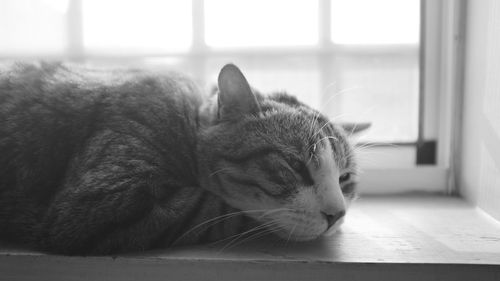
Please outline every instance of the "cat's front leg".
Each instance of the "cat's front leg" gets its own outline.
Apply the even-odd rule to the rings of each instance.
[[[96,245],[100,245],[102,240],[112,233],[118,232],[128,228],[132,225],[141,224],[151,225],[146,222],[153,212],[157,212],[153,198],[148,194],[146,186],[129,186],[112,186],[90,190],[83,188],[76,188],[63,191],[52,204],[42,223],[40,237],[40,246],[46,250],[66,254],[103,254],[110,253],[118,247],[125,247],[125,245],[117,246],[113,249],[101,249],[102,253],[97,253],[94,249]],[[136,236],[129,239],[129,244],[135,243],[137,247],[143,247],[145,236]],[[144,229],[145,234],[161,231],[164,229]]]
[[[168,192],[175,192],[175,184],[168,185],[168,181],[158,166],[159,161],[156,157],[158,153],[151,152],[148,146],[132,137],[107,131],[94,137],[88,144],[84,152],[75,157],[63,185],[51,203],[40,225],[39,242],[41,248],[51,251],[67,254],[78,254],[97,253],[94,249],[109,235],[126,230],[135,225],[140,225],[144,227],[142,235],[132,233],[120,240],[124,245],[109,245],[109,249],[100,248],[102,253],[106,253],[119,250],[126,247],[139,248],[145,247],[152,236],[164,231],[168,226],[168,213],[162,211],[160,205],[164,197],[168,197]]]

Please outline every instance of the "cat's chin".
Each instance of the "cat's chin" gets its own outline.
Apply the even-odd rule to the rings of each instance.
[[[312,235],[308,236],[307,235],[303,236],[295,236],[290,239],[290,240],[298,242],[303,242],[312,241],[317,239],[322,236],[320,235]]]
[[[318,239],[320,236],[321,238],[321,234],[315,235],[290,235],[286,233],[277,233],[278,236],[282,239],[284,239],[288,241],[300,242],[304,242],[311,241]]]
[[[294,233],[290,231],[284,229],[279,231],[275,232],[276,235],[282,239],[284,239],[288,241],[303,242],[315,240],[321,237],[322,233],[313,234],[305,233]]]

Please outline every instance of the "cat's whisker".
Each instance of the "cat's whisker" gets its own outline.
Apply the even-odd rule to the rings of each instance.
[[[317,120],[321,114],[323,112],[327,110],[330,103],[332,101],[337,97],[340,95],[352,90],[361,88],[362,87],[354,86],[356,87],[352,87],[341,90],[333,94],[323,103],[322,104],[321,108],[314,117],[310,127],[309,134],[311,134],[314,129],[316,125]],[[325,92],[327,91],[329,87],[335,85],[335,82],[329,85],[325,88]],[[332,123],[331,121],[327,121],[329,122]],[[320,130],[321,131],[322,127]]]
[[[355,151],[360,151],[364,149],[375,147],[391,147],[395,148],[399,147],[399,145],[390,143],[384,143],[370,142],[366,142],[368,143],[359,144],[354,146],[353,149]]]
[[[371,106],[371,107],[367,109],[361,114],[356,116],[358,120],[362,120],[367,114],[371,112],[378,107],[376,106]],[[348,139],[353,137],[353,135],[357,128],[359,123],[355,124],[348,135]]]
[[[345,159],[352,158],[358,158],[359,151],[353,150],[351,151],[342,157],[340,161],[344,161]]]
[[[246,234],[268,227],[273,225],[278,224],[278,222],[274,220],[267,222],[243,232],[239,234],[233,235],[231,238],[235,236],[237,237],[233,239],[220,250],[218,251],[221,252],[223,251],[231,245],[238,241],[240,238]],[[224,240],[230,239],[229,238],[229,237],[225,239]]]
[[[363,144],[354,146],[354,148],[347,154],[341,158],[341,162],[342,161],[350,157],[352,157],[356,156],[356,158],[359,158],[359,156],[370,154],[384,154],[387,152],[369,150],[372,148],[383,147],[399,147],[399,145],[387,143],[365,143]]]
[[[381,147],[378,145],[371,145],[362,147],[356,148],[355,147],[352,151],[352,153],[356,153],[369,150],[369,149],[374,148]]]
[[[351,115],[355,116],[353,114],[349,114],[345,113],[347,114],[340,114],[332,118],[328,121],[310,137],[311,139],[323,130],[323,128],[329,124],[334,124],[336,120],[343,118],[347,116],[351,116]],[[358,125],[356,124],[353,128],[349,134],[349,137],[352,137],[353,131],[356,129]],[[358,117],[357,114],[356,117]],[[366,115],[366,112],[365,113]]]
[[[275,213],[281,211],[293,211],[293,209],[289,208],[276,208],[278,209],[273,209],[265,212],[265,213],[260,216],[259,215],[259,219],[269,215],[273,213]]]
[[[173,246],[179,241],[195,230],[206,225],[206,224],[211,223],[213,223],[206,227],[210,227],[214,225],[223,221],[242,214],[252,213],[265,212],[269,210],[267,209],[263,209],[259,210],[251,210],[239,211],[226,214],[209,219],[193,227],[187,231],[174,241],[171,245]]]
[[[355,124],[351,130],[348,135],[348,138],[351,138],[353,135],[355,130],[357,129],[358,125],[359,124]]]
[[[314,130],[314,128],[316,125],[318,119],[321,114],[321,111],[317,111],[315,115],[314,115],[310,125],[310,127],[308,131],[308,135],[310,136]]]
[[[337,92],[335,93],[326,100],[327,101],[323,103],[322,106],[321,110],[318,110],[314,116],[310,126],[309,135],[313,132],[314,128],[316,125],[316,123],[323,111],[327,110],[327,108],[329,104],[333,99],[341,94],[343,94],[350,90],[357,88],[358,87],[352,87]],[[330,85],[324,90],[326,91]],[[330,84],[332,85],[336,84],[334,83]],[[328,124],[329,120],[327,123]]]
[[[288,211],[293,209],[287,208],[277,208],[275,209],[264,209],[248,210],[235,212],[223,215],[210,219],[199,224],[192,228],[186,232],[172,243],[172,246],[193,231],[201,227],[206,225],[208,223],[212,223],[209,225],[205,227],[208,228],[216,224],[239,215],[244,214],[264,212],[263,214],[259,216],[259,219],[276,212],[283,211]]]
[[[355,152],[358,156],[360,156],[374,154],[390,155],[391,153],[391,151],[385,151],[375,150],[367,148],[365,149],[359,150]]]
[[[378,153],[374,151],[370,148],[375,148],[373,147],[368,147],[363,149],[352,151],[349,156],[353,155],[368,154]]]
[[[253,231],[257,232],[250,235],[239,241],[236,240],[240,238],[240,237],[234,240],[227,244],[224,248],[220,250],[220,252],[226,249],[228,249],[236,246],[248,241],[257,239],[263,236],[277,231],[281,229],[278,222],[275,222]]]
[[[374,155],[380,158],[383,158],[384,156],[388,156],[392,153],[387,152],[373,151],[369,151],[361,153],[360,153],[355,156],[357,156],[357,160],[365,164],[376,164],[377,162],[377,160],[373,157]]]
[[[313,158],[318,156],[315,155],[315,153],[311,153],[307,162],[306,161],[306,165],[309,165]],[[315,146],[315,144],[311,145],[314,147],[314,152],[316,149],[314,146]]]
[[[286,240],[285,245],[287,245],[290,239],[293,234],[293,233],[295,230],[298,224],[299,223],[295,223],[295,224],[291,231]]]
[[[338,97],[338,96],[346,93],[353,90],[357,89],[361,89],[362,87],[357,86],[353,86],[353,87],[346,88],[333,93],[326,101],[327,102],[322,103],[322,108],[321,106],[322,111],[326,110],[330,102],[334,100],[334,98]],[[325,92],[328,90],[328,86],[325,90]],[[333,83],[331,84],[334,84],[330,86],[332,86],[335,84]]]
[[[344,113],[343,114],[339,114],[335,116],[332,118],[331,119],[329,122],[331,123],[335,123],[335,121],[337,121],[339,119],[350,116],[355,116],[354,114]]]
[[[316,142],[308,147],[309,150],[312,146],[316,145],[322,141],[326,139],[332,139],[338,141],[338,138],[331,136],[326,136],[320,139]]]
[[[371,152],[373,151],[362,153],[357,155],[357,159],[360,160],[364,160],[362,161],[369,160],[373,160],[369,158],[373,158],[370,156],[376,155],[380,156],[384,156],[388,155],[387,153],[379,152]]]
[[[363,145],[355,146],[352,151],[357,152],[364,151],[364,150],[376,147],[380,148],[387,147],[396,148],[400,147],[399,145],[387,143],[388,144],[382,143],[368,143]]]
[[[213,242],[208,245],[215,245],[228,240],[235,238],[235,237],[243,235],[250,232],[258,230],[262,228],[262,225],[260,225],[258,226],[253,228],[244,232],[245,233],[237,233],[223,238]]]
[[[275,226],[271,228],[267,227],[265,229],[261,230],[256,233],[249,236],[243,239],[238,242],[233,244],[232,246],[227,248],[228,249],[244,243],[247,242],[251,242],[249,241],[255,240],[259,238],[268,234],[273,233],[277,231],[281,230],[281,228],[277,226]]]
[[[322,92],[326,93],[330,90],[329,89],[338,84],[337,82],[332,82],[328,84],[327,84],[323,90]]]
[[[325,122],[325,124],[312,135],[311,138],[312,139],[319,133],[323,130],[324,127],[330,124],[330,122]]]

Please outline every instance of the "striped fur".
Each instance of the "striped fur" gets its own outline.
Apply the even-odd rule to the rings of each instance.
[[[241,72],[233,65],[226,66],[220,73],[218,100],[205,97],[189,79],[174,73],[163,74],[134,70],[96,70],[45,63],[39,64],[16,64],[0,70],[0,238],[42,250],[66,254],[107,254],[213,241],[241,233],[263,225],[280,236],[295,240],[310,240],[327,232],[324,211],[344,211],[355,192],[355,161],[344,131],[317,112],[285,94],[276,94],[266,97],[251,90]],[[353,176],[339,184],[338,178],[348,170]]]

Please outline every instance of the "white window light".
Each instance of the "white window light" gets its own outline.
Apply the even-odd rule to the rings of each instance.
[[[99,53],[121,53],[125,54],[136,53],[146,54],[173,51],[187,51],[191,45],[192,29],[191,22],[191,2],[183,0],[171,0],[167,1],[157,0],[118,0],[96,1],[82,1],[83,29],[83,36],[84,48],[90,52]]]
[[[208,46],[222,48],[234,48],[294,46],[312,46],[317,45],[318,39],[317,25],[318,1],[304,0],[275,0],[271,1],[265,0],[239,1],[227,0],[205,0],[205,41]]]

